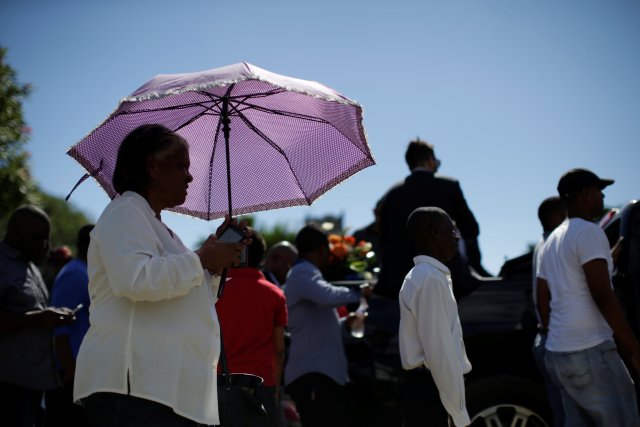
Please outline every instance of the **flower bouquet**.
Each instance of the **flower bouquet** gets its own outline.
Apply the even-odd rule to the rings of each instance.
[[[325,274],[325,278],[330,281],[349,280],[371,280],[373,276],[372,270],[376,263],[375,254],[372,250],[372,243],[364,241],[357,241],[354,236],[346,235],[331,234],[328,236],[330,248],[330,255],[329,266]]]

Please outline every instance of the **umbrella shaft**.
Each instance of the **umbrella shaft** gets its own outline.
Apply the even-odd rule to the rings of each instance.
[[[227,176],[228,197],[229,217],[232,218],[232,207],[231,184],[231,176],[230,153],[230,123],[228,107],[229,100],[227,95],[222,100],[222,105],[221,118],[223,134],[225,141],[226,162]]]

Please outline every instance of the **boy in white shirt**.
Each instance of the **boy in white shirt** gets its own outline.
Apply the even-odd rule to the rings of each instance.
[[[459,237],[449,216],[444,210],[436,207],[423,207],[413,211],[407,220],[407,230],[417,255],[413,258],[415,265],[405,278],[399,296],[400,314],[399,342],[402,365],[405,370],[405,384],[403,388],[403,423],[404,427],[421,426],[449,426],[449,416],[455,426],[466,426],[470,424],[465,402],[464,374],[471,370],[471,365],[466,355],[456,301],[453,295],[450,270],[443,264],[457,253]]]

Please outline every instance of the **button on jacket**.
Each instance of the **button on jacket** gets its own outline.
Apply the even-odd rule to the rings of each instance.
[[[203,270],[197,255],[186,247],[155,215],[146,200],[137,193],[126,192],[109,204],[92,230],[88,257],[89,291],[91,299],[90,328],[81,346],[77,362],[74,399],[78,400],[97,392],[114,392],[143,398],[169,406],[179,415],[203,424],[219,424],[217,401],[216,367],[219,355],[219,326],[214,307],[218,282]]]

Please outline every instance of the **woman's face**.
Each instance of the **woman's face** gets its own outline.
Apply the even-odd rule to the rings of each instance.
[[[188,185],[193,179],[189,171],[190,162],[189,155],[188,146],[185,141],[175,141],[177,142],[164,150],[157,153],[150,158],[149,167],[150,182],[149,187],[149,194],[153,195],[154,199],[160,201],[163,209],[182,205],[186,200]]]

